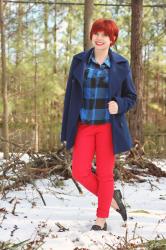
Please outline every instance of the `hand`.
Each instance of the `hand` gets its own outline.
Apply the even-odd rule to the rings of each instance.
[[[111,102],[108,102],[108,107],[110,115],[111,114],[117,114],[118,112],[118,106],[117,102],[113,101],[109,101]]]

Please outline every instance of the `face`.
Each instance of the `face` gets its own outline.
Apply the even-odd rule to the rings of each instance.
[[[92,43],[95,48],[95,49],[100,50],[106,50],[106,49],[108,50],[110,46],[111,41],[110,40],[109,36],[104,34],[104,32],[102,31],[100,31],[92,35]]]

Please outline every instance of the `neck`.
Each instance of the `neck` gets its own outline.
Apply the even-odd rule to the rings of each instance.
[[[96,50],[94,47],[94,53],[96,61],[102,61],[106,59],[108,55],[108,50],[110,49],[102,50]]]

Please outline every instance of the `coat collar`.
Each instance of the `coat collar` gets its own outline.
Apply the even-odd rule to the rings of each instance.
[[[112,51],[111,47],[108,52],[110,59],[111,60],[115,62],[116,63],[122,62],[126,62],[127,61],[124,57],[113,51]],[[94,47],[90,49],[75,55],[75,58],[79,59],[83,61],[87,61],[92,52],[94,48]]]

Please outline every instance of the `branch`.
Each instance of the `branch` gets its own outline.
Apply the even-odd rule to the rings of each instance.
[[[66,2],[62,2],[42,1],[39,2],[35,1],[23,1],[19,0],[18,2],[18,0],[14,1],[9,0],[5,0],[5,3],[16,3],[29,4],[33,3],[37,5],[38,4],[56,5],[74,5],[78,6],[80,5],[84,6],[84,3]],[[106,3],[108,4],[104,3],[103,4],[101,3],[96,4],[98,3],[94,4],[94,6],[113,6],[117,7],[115,6],[124,7],[131,7],[131,4],[112,4]],[[143,7],[150,7],[154,8],[155,7],[162,8],[166,8],[166,4],[156,4],[152,5],[146,4],[147,5],[143,5]]]

